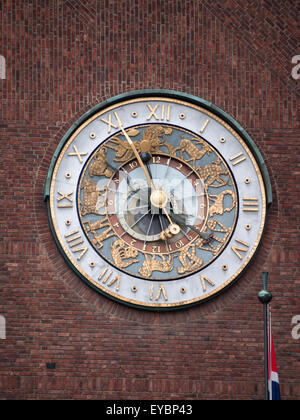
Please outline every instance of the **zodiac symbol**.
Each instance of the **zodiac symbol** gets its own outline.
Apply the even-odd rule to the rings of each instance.
[[[115,156],[114,161],[120,161],[124,162],[130,159],[133,153],[131,146],[129,145],[127,141],[125,141],[121,140],[118,136],[113,136],[110,140],[110,142],[116,144],[116,146],[111,145],[107,144],[106,146],[116,152]],[[127,133],[130,137],[134,137],[139,134],[139,130],[135,129],[129,129],[131,130],[126,130]]]
[[[213,219],[207,221],[207,227],[211,230],[211,234],[210,235],[209,240],[203,239],[205,238],[200,238],[196,240],[195,245],[200,249],[207,251],[212,252],[214,256],[217,255],[223,245],[227,239],[230,233],[230,228],[226,228],[220,221]],[[214,232],[223,233],[225,234],[222,238],[215,235],[214,236]],[[219,243],[218,246],[214,246],[212,242],[215,241]]]
[[[208,187],[219,188],[219,187],[227,185],[229,180],[229,175],[228,170],[224,169],[223,169],[221,160],[219,157],[218,160],[213,162],[209,165],[206,165],[203,169],[199,166],[197,169],[198,174],[199,172],[200,178],[206,183],[204,184]],[[227,179],[223,180],[220,175],[227,175]],[[218,185],[211,185],[215,182],[218,182]]]
[[[83,202],[80,203],[80,211],[82,216],[93,213],[94,214],[105,214],[99,212],[98,209],[104,207],[104,196],[107,189],[98,189],[97,185],[92,181],[86,177],[85,177],[83,182],[83,186],[81,188],[83,191]],[[99,205],[99,198],[103,196],[103,201],[102,205]]]
[[[164,255],[160,255],[161,260],[163,261],[156,260],[156,256],[154,255],[153,254],[151,261],[147,254],[145,254],[145,260],[140,270],[139,271],[140,274],[147,278],[151,277],[153,271],[168,272],[172,271],[173,269],[173,259],[171,255],[169,255],[168,261]]]
[[[179,150],[181,155],[181,159],[183,159],[183,153],[186,152],[190,157],[191,158],[185,161],[188,162],[193,161],[193,165],[195,165],[196,160],[198,160],[202,158],[206,153],[210,154],[211,150],[208,144],[201,140],[197,138],[193,138],[192,140],[196,140],[196,143],[202,146],[201,150],[199,150],[199,148],[193,144],[191,140],[188,140],[182,137],[180,142],[179,147],[176,148],[175,151]]]
[[[236,203],[235,195],[234,195],[233,191],[229,190],[224,190],[226,191],[222,191],[219,195],[214,195],[208,194],[209,200],[213,201],[213,205],[209,207],[209,215],[212,216],[215,214],[217,214],[221,215],[225,212],[229,212],[235,207]],[[230,207],[224,209],[223,204],[224,198],[226,195],[230,195],[232,199],[232,203]]]
[[[188,245],[180,252],[179,259],[182,265],[182,267],[177,268],[178,273],[181,274],[188,272],[192,272],[195,271],[201,267],[203,263],[203,260],[197,256],[196,255],[196,248],[194,243],[191,247]],[[189,251],[190,249],[191,248],[191,251]]]
[[[110,178],[113,174],[112,170],[108,169],[108,166],[106,156],[107,151],[105,147],[101,147],[97,152],[93,161],[89,167],[88,171],[90,176],[92,177],[96,175],[97,176],[105,175],[108,178]]]
[[[121,268],[125,268],[129,266],[134,263],[136,263],[140,260],[136,259],[132,259],[133,258],[137,257],[139,251],[135,249],[126,244],[123,240],[119,239],[118,240],[111,244],[111,254],[114,261],[117,267]],[[130,259],[132,260],[127,261],[124,261],[125,259]]]
[[[164,146],[168,148],[169,153],[175,155],[175,149],[171,144],[164,142],[164,136],[167,134],[171,134],[172,130],[170,127],[165,128],[160,125],[147,127],[143,132],[143,137],[141,141],[137,141],[134,143],[138,153],[145,152],[158,153],[160,147]],[[116,152],[115,156],[114,161],[119,161],[124,162],[128,160],[132,157],[133,152],[131,147],[127,141],[123,141],[117,136],[113,136],[109,141],[115,145],[108,145],[106,146]],[[127,130],[128,136],[133,137],[139,134],[139,130],[134,128]]]
[[[145,129],[143,133],[143,139],[139,142],[138,146],[139,152],[158,153],[160,147],[164,146],[168,148],[169,154],[175,155],[175,148],[170,144],[165,141],[165,134],[170,135],[172,132],[172,128],[168,127],[164,127],[160,125],[150,126]]]
[[[101,249],[103,246],[103,242],[110,237],[115,236],[115,234],[113,231],[109,221],[108,216],[104,217],[104,218],[93,223],[90,223],[90,221],[86,221],[82,223],[87,224],[86,230],[94,235],[94,239],[92,241],[93,245],[96,246],[97,249]],[[109,227],[104,232],[100,233],[100,234],[95,231],[106,227]]]

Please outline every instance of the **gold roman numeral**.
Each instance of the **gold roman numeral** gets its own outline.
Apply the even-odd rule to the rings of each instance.
[[[101,118],[101,121],[108,125],[108,133],[112,132],[111,131],[111,127],[115,128],[116,130],[118,127],[119,126],[113,123],[112,122],[112,117],[110,113],[108,116],[108,120],[103,118]]]
[[[258,198],[254,197],[244,197],[243,200],[243,211],[246,212],[258,212],[259,208],[259,202]]]
[[[116,283],[116,287],[115,290],[117,291],[119,290],[120,282],[120,276],[118,273],[115,277],[113,274],[113,270],[109,270],[109,268],[107,267],[105,267],[102,273],[98,276],[98,281],[102,280],[102,283],[107,285],[109,287]],[[107,283],[107,282],[110,278],[110,281]]]
[[[207,277],[203,275],[201,275],[201,280],[203,292],[207,291],[206,290],[206,285],[205,281],[206,282],[212,286],[212,287],[215,286],[214,282]]]
[[[201,132],[202,134],[210,121],[210,119],[206,119],[206,120],[200,130],[200,134]]]
[[[166,292],[166,291],[163,285],[160,285],[157,292],[155,299],[157,302],[162,294],[165,301],[169,300],[168,299]],[[154,287],[153,282],[150,286],[150,292],[149,299],[152,301],[154,297]]]
[[[82,237],[78,230],[75,230],[67,234],[65,234],[65,238],[68,238],[67,241],[69,247],[73,253],[80,253],[78,257],[77,256],[77,261],[80,261],[81,259],[85,254],[88,250],[88,247],[81,247],[77,248],[77,246],[83,244],[84,242]]]
[[[237,155],[233,156],[230,158],[229,159],[232,163],[233,166],[235,166],[244,161],[245,159],[246,161],[246,156],[244,156],[243,152],[238,153]]]
[[[169,121],[170,119],[171,106],[169,105],[162,104],[161,106],[158,104],[157,104],[153,106],[151,104],[147,104],[148,109],[150,110],[150,114],[148,115],[147,120],[150,120],[153,116],[157,121],[159,120],[163,121],[164,120]]]
[[[72,197],[70,197],[73,193],[73,191],[72,191],[68,193],[62,193],[62,192],[58,190],[59,197],[58,195],[57,200],[58,201],[56,202],[61,203],[56,206],[59,208],[72,208],[73,206],[73,201]],[[60,202],[63,200],[67,200],[62,203]]]
[[[241,240],[237,239],[235,239],[235,243],[236,242],[239,244],[244,246],[245,247],[237,246],[232,246],[231,248],[240,260],[244,259],[243,258],[243,255],[239,253],[242,252],[246,253],[247,251],[250,246],[251,245]]]
[[[76,156],[79,160],[80,163],[84,162],[83,161],[82,156],[86,156],[87,154],[87,152],[82,152],[80,153],[77,148],[76,145],[73,145],[73,148],[74,152],[71,152],[67,155],[70,156]]]

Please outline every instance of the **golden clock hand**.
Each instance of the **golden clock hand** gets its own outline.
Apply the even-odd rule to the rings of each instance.
[[[167,204],[166,200],[159,197],[159,194],[161,197],[163,193],[164,194],[166,195],[163,191],[157,190],[156,190],[154,185],[149,174],[134,144],[125,130],[119,117],[117,113],[118,112],[114,112],[116,118],[119,126],[128,143],[133,151],[139,164],[143,171],[151,188],[153,192],[152,191],[151,198],[154,194],[156,196],[151,201],[153,205],[159,208],[162,208],[171,225],[173,225],[174,224],[165,208],[166,204]]]
[[[120,128],[128,143],[133,151],[136,158],[146,177],[148,182],[152,189],[153,191],[155,188],[147,170],[134,144],[129,136],[126,132],[118,115],[117,112],[114,112],[116,118],[118,122],[118,124]]]
[[[162,207],[162,209],[164,212],[170,223],[170,225],[175,225],[174,222],[173,222],[165,208],[166,207]]]
[[[168,197],[166,193],[162,190],[155,189],[152,193],[150,197],[150,200],[153,205],[158,208],[161,208],[162,210],[165,214],[169,221],[170,225],[175,225],[171,218],[170,217],[166,209],[166,206],[168,201]]]
[[[177,215],[176,217],[173,213],[172,217],[176,222],[184,226],[189,228],[195,232],[203,239],[208,240],[211,238],[211,234],[209,233],[202,232],[198,230],[198,229],[191,225],[185,223],[185,221],[180,217]]]

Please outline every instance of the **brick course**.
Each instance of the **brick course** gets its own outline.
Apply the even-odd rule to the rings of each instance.
[[[299,188],[300,163],[299,82],[291,77],[292,57],[299,53],[299,3],[291,0],[274,1],[242,0],[221,1],[179,0],[80,0],[2,0],[0,4],[0,54],[6,58],[6,79],[0,79],[0,209],[0,314],[7,318],[7,340],[0,340],[0,398],[93,398],[106,399],[117,398],[158,399],[181,398],[209,399],[218,398],[260,399],[264,397],[262,306],[256,298],[261,286],[261,271],[269,271],[269,288],[273,295],[273,331],[282,398],[300,399],[300,376],[299,341],[291,337],[291,318],[300,313]],[[43,185],[53,153],[65,132],[86,111],[109,97],[129,91],[149,88],[177,90],[201,97],[216,104],[238,121],[254,139],[266,162],[271,179],[274,199],[262,244],[253,264],[239,281],[214,300],[192,308],[172,313],[155,313],[127,308],[96,293],[78,278],[66,264],[57,249],[50,231],[43,196]],[[56,362],[56,370],[46,370],[46,362]]]

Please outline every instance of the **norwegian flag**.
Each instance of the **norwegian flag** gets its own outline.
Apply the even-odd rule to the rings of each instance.
[[[268,327],[268,384],[269,400],[281,400],[279,382],[277,369],[274,349],[272,332],[271,317],[271,311],[269,311]]]

